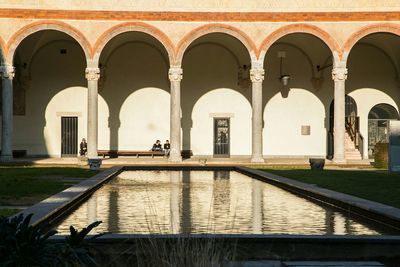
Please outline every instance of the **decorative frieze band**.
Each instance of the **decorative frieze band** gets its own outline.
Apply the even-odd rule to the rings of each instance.
[[[250,78],[253,83],[258,82],[262,82],[264,80],[264,76],[265,72],[264,69],[251,69],[250,72]]]
[[[86,68],[85,73],[86,75],[85,76],[87,80],[98,80],[100,77],[100,69],[98,68]]]
[[[183,72],[182,68],[170,68],[169,71],[169,77],[170,81],[181,81],[183,78]]]
[[[4,79],[13,79],[15,75],[15,67],[14,67],[10,65],[1,65],[0,68],[0,76]]]
[[[335,81],[345,81],[347,78],[348,69],[344,67],[337,67],[332,69],[332,79]]]

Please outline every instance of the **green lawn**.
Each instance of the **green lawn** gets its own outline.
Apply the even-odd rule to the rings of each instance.
[[[94,175],[97,172],[85,169],[69,167],[18,167],[0,166],[0,205],[31,205],[47,197],[63,190],[69,186],[63,179],[69,177],[77,177],[86,178]]]
[[[384,171],[333,170],[313,171],[306,169],[274,169],[262,169],[261,170],[289,178],[301,181],[306,183],[315,184],[321,187],[348,194],[371,200],[400,208],[400,174],[389,174]]]

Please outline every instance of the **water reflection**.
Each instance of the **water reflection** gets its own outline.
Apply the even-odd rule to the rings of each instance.
[[[341,235],[380,234],[375,226],[368,226],[338,211],[321,206],[271,185],[251,178],[236,172],[216,171],[126,171],[98,190],[84,203],[64,220],[58,227],[58,231],[62,234],[66,234],[70,224],[81,228],[96,220],[104,221],[95,231],[99,232],[126,233],[236,233],[259,234],[330,234]]]

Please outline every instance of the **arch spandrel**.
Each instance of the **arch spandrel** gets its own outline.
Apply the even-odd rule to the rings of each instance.
[[[115,37],[121,34],[129,32],[139,32],[147,34],[151,36],[161,43],[167,52],[168,56],[170,62],[174,62],[175,58],[175,51],[174,46],[172,42],[166,34],[157,28],[149,24],[141,22],[129,22],[116,25],[112,27],[102,34],[97,40],[94,46],[93,51],[93,60],[94,64],[98,64],[101,54],[105,46]]]
[[[229,25],[221,24],[207,24],[194,29],[184,36],[181,40],[176,48],[176,60],[173,64],[177,66],[181,66],[184,54],[189,46],[196,40],[208,34],[219,33],[226,34],[235,38],[242,43],[247,50],[252,61],[256,60],[258,56],[258,52],[256,46],[249,36],[245,33],[237,28]]]
[[[279,28],[267,36],[263,41],[260,46],[259,51],[259,59],[263,62],[266,54],[269,48],[276,42],[281,38],[285,36],[290,34],[301,33],[309,34],[319,39],[329,48],[332,53],[333,57],[336,61],[341,59],[342,54],[341,49],[339,45],[335,39],[328,33],[322,29],[316,26],[308,24],[291,24]]]
[[[363,38],[371,34],[378,33],[389,33],[394,34],[398,36],[400,36],[400,26],[392,23],[377,23],[379,24],[374,24],[366,26],[363,27],[352,34],[345,42],[342,47],[343,56],[343,60],[347,61],[348,56],[355,44]]]
[[[59,31],[68,35],[78,42],[82,49],[84,53],[87,60],[89,60],[92,56],[92,48],[89,42],[83,34],[79,30],[68,24],[63,22],[46,20],[47,21],[40,21],[29,24],[23,27],[14,34],[9,40],[7,44],[8,49],[5,56],[6,62],[12,63],[15,52],[18,47],[24,39],[33,34],[40,31],[51,30]]]

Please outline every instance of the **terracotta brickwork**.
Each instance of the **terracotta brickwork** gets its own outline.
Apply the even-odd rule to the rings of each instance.
[[[126,21],[130,20],[147,21],[210,21],[221,22],[225,21],[242,22],[255,22],[259,21],[264,22],[316,22],[361,21],[400,21],[400,12],[397,11],[393,12],[156,12],[134,11],[95,11],[73,10],[51,10],[29,9],[12,9],[6,8],[0,10],[0,18],[46,19],[87,20],[113,20]]]
[[[87,58],[91,58],[92,54],[92,50],[91,46],[89,42],[83,34],[78,30],[66,23],[58,21],[46,20],[32,23],[25,26],[19,30],[10,38],[4,51],[6,62],[10,63],[12,62],[15,51],[20,43],[28,36],[36,32],[43,30],[55,30],[66,33],[76,40],[81,46]]]
[[[312,35],[318,38],[324,42],[330,49],[334,54],[335,50],[341,57],[341,50],[339,45],[332,36],[323,30],[315,26],[306,24],[293,24],[284,26],[275,31],[265,38],[261,45],[259,49],[260,56],[259,57],[263,59],[268,50],[271,45],[279,39],[286,35],[294,33],[307,33]]]
[[[246,47],[252,60],[262,61],[270,46],[283,36],[294,33],[305,33],[313,35],[325,43],[331,50],[336,60],[346,59],[349,52],[355,43],[366,35],[378,32],[386,32],[400,35],[400,12],[296,12],[284,13],[262,12],[144,12],[122,11],[88,11],[54,10],[10,9],[0,9],[0,19],[9,28],[16,27],[10,22],[8,26],[6,21],[18,18],[19,24],[26,21],[25,25],[12,31],[7,40],[0,30],[0,46],[4,61],[9,64],[12,62],[15,51],[20,43],[31,34],[43,30],[54,30],[66,33],[77,41],[82,48],[88,61],[97,64],[102,50],[110,40],[116,36],[125,32],[133,31],[146,33],[159,41],[167,51],[171,65],[180,67],[185,50],[199,37],[212,33],[224,33],[237,39]],[[352,26],[351,30],[341,30],[343,21]],[[99,33],[96,26],[100,23],[105,26]],[[79,23],[85,23],[85,29],[81,29]],[[244,30],[250,26],[251,32]],[[179,27],[179,31],[174,29]]]
[[[180,65],[183,57],[184,53],[191,43],[202,36],[211,33],[224,33],[234,37],[238,39],[247,49],[249,52],[251,58],[253,56],[258,57],[258,50],[255,44],[247,34],[240,30],[234,27],[229,25],[219,24],[208,24],[195,29],[190,32],[181,40],[177,46],[176,51],[176,65]]]
[[[141,22],[129,22],[125,23],[119,24],[109,29],[105,32],[99,37],[94,45],[92,57],[96,63],[99,60],[101,52],[107,43],[114,37],[125,32],[141,32],[146,33],[157,39],[164,47],[168,53],[170,62],[173,62],[175,58],[175,51],[174,46],[168,36],[154,26]]]
[[[354,33],[349,37],[342,47],[342,53],[347,55],[350,51],[353,46],[362,38],[370,34],[381,32],[386,33],[391,33],[400,36],[400,24],[386,23],[378,23],[380,24],[375,24],[366,26]]]

